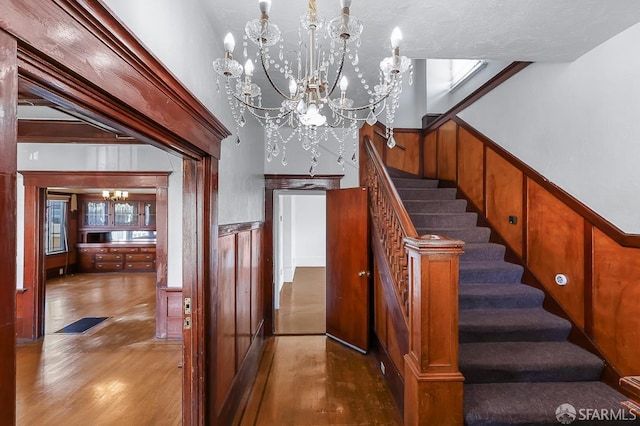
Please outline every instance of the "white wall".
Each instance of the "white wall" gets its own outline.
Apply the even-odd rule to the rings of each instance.
[[[344,165],[340,166],[337,161],[339,152],[339,142],[332,135],[326,140],[319,143],[321,155],[318,160],[318,164],[315,170],[315,175],[328,174],[343,174],[344,176],[341,180],[341,188],[357,187],[359,182],[358,164],[351,161],[354,150],[354,146],[358,141],[358,132],[346,131],[343,156],[345,160]],[[309,175],[311,152],[303,149],[299,138],[295,135],[285,144],[280,143],[280,150],[286,149],[287,166],[282,165],[282,152],[270,162],[264,159],[264,169],[266,174],[296,174]],[[291,128],[281,128],[281,134],[285,140],[294,132]],[[341,139],[343,136],[343,129],[336,129],[336,133]],[[359,151],[355,149],[356,159]]]
[[[212,64],[215,58],[223,56],[222,35],[212,27],[199,0],[178,1],[170,0],[104,0],[106,4],[175,75],[224,123],[231,132],[236,132],[236,126],[227,106],[226,95],[218,90]],[[219,169],[219,224],[264,220],[264,199],[263,166],[264,150],[262,128],[252,120],[247,120],[247,125],[239,131],[241,146],[235,146],[235,135],[223,140]]]
[[[398,109],[397,109],[394,121],[393,126],[397,128],[405,128],[422,129],[422,118],[427,112],[427,100],[426,96],[427,90],[427,65],[428,61],[424,59],[412,59],[413,67],[413,84],[409,84],[410,77],[407,72],[403,77],[402,91],[400,96]],[[386,123],[384,112],[379,118],[382,123]]]
[[[640,80],[637,75],[640,68],[640,24],[637,24],[584,55],[572,63],[538,63],[531,65],[477,102],[460,115],[464,120],[512,153],[548,179],[578,199],[626,233],[640,234],[640,175],[637,170],[640,155]]]
[[[296,267],[304,266],[315,267],[324,267],[326,264],[326,196],[324,192],[311,195],[293,195],[292,203],[293,217],[293,237],[295,240],[293,248]]]
[[[183,208],[182,197],[182,159],[149,145],[98,145],[92,144],[22,143],[17,146],[17,170],[22,171],[34,170],[41,171],[165,171],[171,172],[169,176],[168,199],[168,287],[182,287],[182,212]],[[24,248],[24,188],[20,174],[17,183],[18,190],[17,217],[18,244],[17,269],[17,288],[23,288]]]

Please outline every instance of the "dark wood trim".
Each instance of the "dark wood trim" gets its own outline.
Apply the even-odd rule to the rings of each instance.
[[[434,122],[443,114],[437,113],[426,113],[422,118],[422,128],[425,129],[429,127]]]
[[[594,273],[593,232],[593,226],[585,220],[584,223],[584,303],[584,329],[586,334],[591,340],[595,341],[594,328],[594,312],[593,305],[594,277]]]
[[[18,0],[6,0],[0,26],[18,39],[18,57],[26,91],[76,113],[106,124],[129,135],[135,136],[148,143],[159,144],[174,151],[197,157],[207,153],[219,158],[220,141],[229,134],[223,125],[119,22],[101,2],[95,1],[62,0],[54,3],[41,0],[26,2]],[[63,26],[76,36],[73,40],[59,38],[55,31],[50,31],[49,22]],[[85,52],[100,52],[103,63],[108,63],[109,67],[95,65]]]
[[[204,298],[203,294],[204,282],[202,275],[204,259],[201,240],[194,238],[183,238],[182,247],[184,261],[182,274],[183,288],[183,298],[191,298],[193,310],[191,316],[184,315],[191,320],[191,328],[183,327],[182,335],[184,348],[182,362],[184,371],[194,371],[191,375],[183,373],[182,396],[182,424],[187,425],[204,425],[204,406],[205,382],[204,329]],[[197,205],[202,202],[202,197],[200,185],[203,180],[201,175],[199,162],[191,160],[183,160],[183,205],[194,207],[183,210],[183,235],[192,235],[203,227],[202,218],[198,213],[202,208]]]
[[[273,199],[275,190],[328,190],[340,188],[340,180],[344,175],[317,175],[313,176],[305,175],[290,175],[268,174],[264,176],[265,180],[265,207],[264,218],[265,216],[262,250],[264,256],[263,283],[262,289],[263,295],[264,336],[268,337],[273,335],[274,331],[274,324],[273,291],[274,285],[273,262]]]
[[[599,229],[612,239],[622,246],[629,247],[640,248],[640,234],[627,234],[556,185],[550,182],[542,175],[521,161],[512,154],[475,129],[463,120],[455,116],[454,121],[506,160],[517,169],[524,173],[525,177],[529,178],[538,184],[579,215]]]
[[[230,224],[218,225],[218,235],[219,237],[223,236],[251,230],[260,228],[264,226],[263,222],[254,221],[256,222],[249,222]]]
[[[438,128],[443,124],[452,119],[460,112],[467,108],[489,92],[531,64],[531,62],[513,62],[457,104],[434,120],[429,120],[426,115],[422,120],[423,126],[423,135]]]
[[[17,46],[16,40],[0,28],[0,94],[0,144],[0,204],[0,233],[2,240],[0,247],[0,275],[2,279],[0,286],[0,403],[4,423],[13,425],[16,421],[16,288],[17,271],[15,259],[17,254],[16,209],[17,198],[16,171],[17,145],[17,121],[18,79]],[[4,3],[1,12],[4,16]]]
[[[0,171],[9,173],[9,180],[4,188],[15,188],[15,142],[17,131],[14,112],[17,101],[17,78],[11,71],[17,67],[23,93],[48,101],[70,112],[107,125],[137,139],[191,159],[192,170],[201,170],[193,174],[193,186],[185,185],[186,189],[194,189],[193,219],[184,227],[185,235],[199,236],[184,258],[183,265],[189,265],[193,274],[186,274],[185,290],[199,293],[206,288],[215,299],[215,263],[217,239],[210,236],[217,233],[216,197],[217,185],[208,180],[210,173],[201,171],[215,169],[217,163],[211,159],[220,157],[220,141],[229,134],[228,130],[121,24],[99,0],[34,0],[27,2],[20,0],[5,0],[0,18],[1,34],[13,37],[2,37],[3,79],[11,79],[15,87],[5,85],[2,90],[5,115],[1,129],[8,134],[1,145],[3,152]],[[207,329],[204,321],[193,321],[193,339],[185,339],[184,356],[194,355],[194,362],[184,369],[183,404],[184,424],[206,424],[211,406],[204,397],[204,390],[215,383],[215,376],[207,375],[205,367],[209,355],[205,349],[216,329]],[[15,311],[12,303],[0,304],[0,320],[9,313],[11,318],[7,328],[0,327],[0,335],[14,341]],[[0,394],[15,397],[15,368],[3,363],[1,371],[9,371],[14,379],[0,380]],[[199,298],[192,307],[198,315],[210,309],[205,298]],[[3,210],[1,223],[16,223],[9,207]],[[51,28],[51,22],[66,30],[65,34],[73,34],[73,38],[62,36]],[[7,349],[6,356],[0,358],[15,363],[15,352]],[[16,274],[5,268],[3,276],[10,281]],[[15,239],[11,232],[2,233],[7,243]],[[14,253],[8,248],[3,258],[15,258]],[[5,418],[15,417],[15,410],[6,410]],[[12,50],[3,41],[12,39]],[[16,406],[3,400],[2,407]],[[8,195],[5,201],[12,201],[15,206],[15,199]],[[2,348],[8,347],[7,340],[2,340]],[[101,64],[94,62],[99,56]]]
[[[17,171],[24,176],[24,186],[51,187],[80,188],[99,188],[105,186],[111,187],[134,188],[164,188],[168,187],[168,177],[171,172],[146,172],[136,171],[128,172],[92,171],[30,171]]]
[[[18,122],[18,143],[23,143],[27,142],[36,143],[102,143],[111,144],[144,144],[128,136],[104,130],[92,125],[87,124],[79,121],[59,120],[32,120],[20,119]]]

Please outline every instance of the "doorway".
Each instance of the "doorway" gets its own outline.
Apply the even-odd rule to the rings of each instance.
[[[274,228],[274,270],[275,282],[273,306],[274,306],[275,334],[287,334],[306,335],[326,333],[326,196],[324,191],[305,191],[283,190],[275,192],[274,215],[277,219]]]

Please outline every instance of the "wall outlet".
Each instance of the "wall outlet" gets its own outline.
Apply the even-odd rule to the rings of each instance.
[[[64,271],[63,268],[60,268],[59,271],[59,275],[63,275]]]
[[[380,362],[380,368],[383,375],[387,374],[386,373],[386,368],[383,362]]]
[[[557,285],[563,286],[567,284],[568,282],[568,278],[563,274],[557,274],[555,277],[555,281]]]

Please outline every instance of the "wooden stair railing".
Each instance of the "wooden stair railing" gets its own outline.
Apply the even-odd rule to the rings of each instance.
[[[458,313],[459,257],[462,252],[463,242],[434,235],[419,236],[371,139],[365,136],[365,162],[366,184],[369,190],[370,210],[373,233],[377,238],[371,242],[382,247],[398,302],[408,323],[409,337],[409,351],[404,357],[404,425],[463,425],[462,386],[464,378],[458,369]]]

